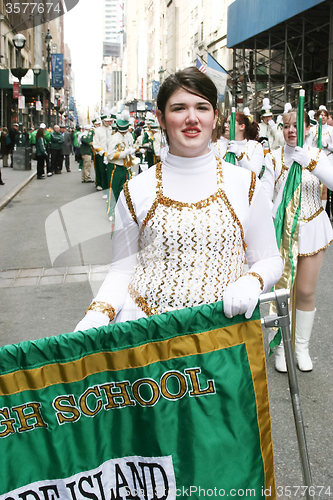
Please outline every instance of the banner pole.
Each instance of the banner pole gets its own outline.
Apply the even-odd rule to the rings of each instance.
[[[288,299],[291,293],[286,289],[279,289],[274,292],[263,294],[259,297],[260,303],[265,303],[275,301],[276,307],[277,315],[270,316],[262,318],[262,323],[266,328],[277,327],[281,328],[282,336],[284,345],[287,368],[288,379],[291,399],[297,437],[304,484],[307,488],[305,495],[307,500],[313,500],[314,496],[309,491],[312,484],[312,480],[305,433],[304,423],[301,409],[299,389],[298,385],[295,360],[290,331],[290,320],[288,308]]]

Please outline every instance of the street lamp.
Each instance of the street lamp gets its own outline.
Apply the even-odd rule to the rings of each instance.
[[[48,110],[48,127],[50,127],[50,107],[51,87],[50,77],[51,61],[51,46],[52,36],[50,33],[49,28],[45,36],[45,40],[47,51],[47,62],[48,66],[49,86],[49,91]]]
[[[59,93],[57,91],[54,96],[55,100],[54,108],[56,109],[56,124],[59,124],[59,117],[60,101],[60,97],[61,97]]]
[[[18,147],[24,147],[23,140],[23,126],[22,117],[21,98],[22,94],[21,85],[21,80],[26,74],[29,68],[22,68],[22,59],[21,50],[25,47],[26,40],[25,36],[21,34],[16,34],[13,38],[13,42],[15,47],[18,51],[18,61],[17,68],[10,69],[12,73],[19,81],[19,89],[18,108],[19,114],[18,118],[19,122],[19,132]]]
[[[38,76],[40,75],[42,67],[37,64],[35,64],[32,69],[36,78],[36,86],[38,89]],[[37,113],[37,118],[38,126],[39,128],[40,120],[40,112],[38,108]],[[40,98],[39,89],[38,91],[38,96],[37,98],[38,102],[38,106],[40,106]],[[36,106],[37,108],[37,105]]]

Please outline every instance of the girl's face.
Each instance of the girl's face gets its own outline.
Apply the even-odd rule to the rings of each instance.
[[[241,126],[236,119],[235,124],[235,139],[236,141],[240,141],[244,140],[244,136],[245,124],[241,124]],[[225,134],[224,134],[227,139],[230,139],[230,117],[229,115],[225,125]]]
[[[283,116],[283,134],[286,144],[292,147],[297,147],[297,117],[296,113],[289,113]],[[310,126],[307,127],[305,122],[304,124],[304,140],[309,135]]]
[[[324,110],[322,110],[320,114],[320,116],[322,119],[322,124],[325,125],[327,123],[328,117]]]
[[[286,144],[292,147],[296,147],[297,145],[297,127],[296,129],[297,122],[297,118],[296,113],[289,113],[283,116],[283,134]]]
[[[210,102],[203,98],[192,94],[181,88],[180,88],[169,98],[166,104],[164,116],[160,110],[157,110],[156,114],[162,129],[166,130],[168,138],[170,153],[177,156],[186,157],[193,157],[205,155],[209,152],[208,144],[210,140],[212,131],[216,124],[217,116],[217,109],[215,112]]]

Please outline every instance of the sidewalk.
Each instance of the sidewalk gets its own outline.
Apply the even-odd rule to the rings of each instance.
[[[1,169],[2,179],[5,185],[0,186],[0,211],[36,176],[36,162],[32,160],[31,165],[32,166],[31,170],[15,170],[11,167],[7,167],[3,168],[1,164]]]

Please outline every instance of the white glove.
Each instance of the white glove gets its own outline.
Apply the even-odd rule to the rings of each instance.
[[[228,152],[233,153],[237,156],[238,155],[238,151],[239,147],[236,141],[234,140],[229,141],[227,151]]]
[[[323,150],[324,148],[329,150],[331,153],[333,150],[333,145],[329,145],[328,142],[324,141],[322,141],[322,146]]]
[[[124,151],[124,155],[126,156],[130,154],[131,154],[131,148],[126,148]]]
[[[292,155],[292,160],[298,163],[304,168],[310,163],[310,158],[306,151],[301,147],[300,146],[296,146]]]
[[[269,125],[271,129],[275,130],[276,129],[276,125],[273,119],[271,119],[270,121],[269,119],[268,125]]]
[[[145,153],[145,149],[143,148],[142,148],[139,150],[141,154],[144,154]]]
[[[228,286],[225,291],[223,297],[223,301],[224,313],[226,317],[231,318],[236,315],[245,313],[245,318],[249,319],[252,315],[257,304],[260,294],[262,293],[259,280],[253,276],[242,276],[236,281]]]
[[[132,155],[135,153],[136,149],[134,147],[130,147],[129,150],[130,150],[129,154]]]
[[[108,162],[107,155],[104,155],[103,160],[103,164],[108,164]]]
[[[91,328],[98,328],[101,326],[105,326],[109,324],[109,319],[107,315],[103,313],[96,311],[89,310],[86,314],[84,318],[78,323],[74,330],[74,332],[79,331],[83,331],[87,330]]]

